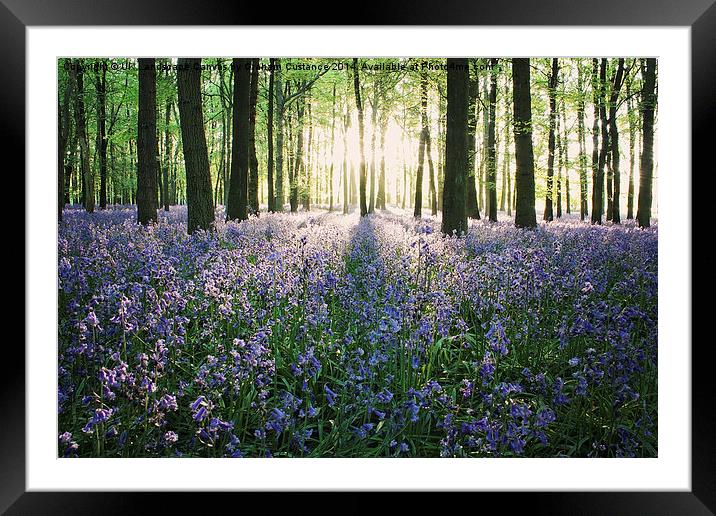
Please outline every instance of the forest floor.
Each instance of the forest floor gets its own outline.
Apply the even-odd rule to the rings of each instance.
[[[186,208],[174,207],[149,229],[137,225],[134,207],[117,207],[90,215],[79,209],[67,209],[58,233],[59,359],[59,456],[146,457],[155,456],[464,457],[487,456],[600,457],[657,455],[657,227],[641,230],[632,224],[593,226],[572,215],[530,231],[520,230],[501,212],[501,222],[472,221],[466,237],[443,238],[437,219],[427,217],[417,222],[408,211],[383,212],[364,217],[319,211],[262,215],[242,223],[225,223],[218,212],[216,232],[186,235]]]

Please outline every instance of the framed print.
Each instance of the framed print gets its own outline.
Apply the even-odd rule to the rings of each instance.
[[[3,83],[8,148],[26,148],[26,349],[4,381],[6,480],[0,503],[9,513],[127,511],[113,491],[530,491],[514,502],[545,513],[676,512],[707,514],[715,509],[713,457],[705,351],[691,341],[691,158],[706,154],[711,127],[715,9],[708,1],[669,5],[564,3],[562,11],[522,2],[496,7],[418,5],[407,14],[390,5],[358,13],[350,26],[288,26],[262,6],[249,17],[272,25],[246,26],[248,12],[224,7],[66,2],[48,6],[4,0],[2,8],[6,74]]]

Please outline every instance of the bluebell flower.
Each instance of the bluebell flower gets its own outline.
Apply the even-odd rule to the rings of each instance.
[[[324,393],[325,391],[327,401],[329,406],[332,407],[334,406],[338,395],[333,391],[329,388],[327,384],[325,384],[324,387]]]

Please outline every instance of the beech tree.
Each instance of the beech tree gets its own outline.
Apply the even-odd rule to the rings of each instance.
[[[360,167],[359,172],[359,185],[360,207],[360,212],[361,216],[367,215],[368,211],[366,200],[366,168],[364,142],[364,117],[363,106],[361,101],[360,82],[359,74],[358,59],[354,57],[353,61],[354,71],[354,90],[356,105],[358,112],[359,134]]]
[[[74,108],[75,124],[75,130],[77,134],[80,152],[80,170],[79,175],[81,183],[82,195],[81,194],[82,202],[86,210],[91,213],[94,212],[95,203],[94,188],[94,176],[90,166],[90,152],[86,124],[86,117],[84,95],[84,61],[81,59],[76,59],[71,68],[73,87],[75,94]]]
[[[607,62],[606,58],[602,58],[599,63],[598,67],[599,71],[597,77],[597,60],[593,60],[593,83],[595,111],[595,131],[597,130],[596,125],[597,116],[599,123],[599,128],[601,135],[601,147],[599,148],[596,166],[597,171],[593,186],[593,197],[592,222],[598,224],[602,224],[602,217],[604,213],[604,200],[605,166],[607,165],[609,149],[609,142],[608,123],[606,107],[606,70]]]
[[[158,195],[157,185],[158,167],[158,149],[156,129],[156,71],[154,58],[141,58],[139,62],[139,105],[137,143],[137,214],[139,224],[146,224],[157,221]]]
[[[657,103],[656,90],[656,74],[657,62],[655,58],[641,59],[641,70],[643,78],[643,86],[641,92],[642,132],[642,151],[640,163],[640,171],[638,205],[637,218],[639,226],[643,228],[650,226],[652,195],[652,185],[654,164],[653,159],[654,127],[655,108]]]
[[[619,58],[616,71],[611,86],[611,91],[609,101],[609,132],[610,150],[612,163],[610,172],[611,178],[611,187],[609,195],[608,216],[607,218],[615,223],[621,223],[619,199],[621,193],[620,186],[621,180],[620,167],[619,133],[617,119],[618,103],[620,90],[624,81],[624,58]]]
[[[496,138],[495,132],[496,124],[495,118],[496,110],[497,84],[497,74],[496,70],[498,63],[498,59],[491,59],[489,68],[490,72],[490,87],[488,99],[488,111],[487,154],[487,177],[488,217],[491,222],[497,222],[497,186]]]
[[[206,140],[205,136],[201,94],[201,58],[195,58],[179,59],[179,67],[177,71],[177,80],[178,98],[182,143],[186,172],[186,193],[188,217],[188,232],[192,233],[197,230],[210,230],[214,221],[214,213],[212,201],[212,191]]]
[[[226,212],[227,220],[246,220],[248,216],[247,208],[249,161],[249,139],[250,79],[251,75],[249,59],[241,58],[233,58],[234,76],[232,125],[233,133],[231,159],[231,167],[229,189]]]
[[[578,90],[577,109],[578,134],[579,146],[579,162],[580,184],[580,219],[583,220],[588,216],[588,196],[587,173],[586,139],[585,120],[584,81],[584,73],[580,63],[577,63],[578,82],[577,85]]]
[[[416,172],[415,189],[414,218],[420,218],[422,215],[422,191],[424,164],[427,140],[428,136],[427,119],[427,74],[422,72],[420,80],[420,92],[421,120],[422,124],[421,128],[419,144],[418,164]]]
[[[255,140],[256,126],[256,110],[258,94],[258,76],[259,59],[254,57],[251,61],[249,120],[249,161],[248,190],[248,206],[253,214],[259,214],[259,202],[258,198],[259,180],[258,161],[256,153],[256,144]]]
[[[106,73],[107,71],[105,66],[100,66],[95,75],[95,82],[97,101],[97,132],[96,147],[99,161],[100,181],[100,190],[99,194],[100,204],[100,209],[107,209],[107,148],[108,142],[106,128]]]
[[[515,144],[516,178],[515,192],[516,196],[515,223],[517,227],[531,228],[536,227],[534,163],[532,140],[532,123],[530,85],[530,58],[513,58],[512,62],[513,80],[514,138]]]
[[[548,159],[547,178],[547,190],[545,202],[544,221],[552,221],[554,217],[553,213],[554,175],[556,118],[557,117],[556,106],[556,88],[558,80],[558,75],[559,67],[557,58],[553,58],[552,61],[551,71],[548,77],[549,115]]]
[[[69,192],[69,181],[72,168],[67,169],[65,164],[70,136],[69,136],[71,124],[70,113],[70,107],[72,95],[72,81],[68,77],[64,85],[61,89],[62,98],[58,96],[58,193],[57,201],[58,215],[58,221],[62,221],[62,216],[63,212]]]
[[[469,82],[467,143],[468,149],[467,178],[466,206],[468,218],[480,220],[480,211],[477,196],[475,169],[476,157],[476,142],[475,142],[477,122],[476,106],[477,102],[479,86],[476,69],[476,60],[472,60],[473,68],[475,69],[474,73],[470,74]]]
[[[274,80],[276,64],[276,59],[271,57],[269,68],[269,80],[267,96],[268,96],[267,129],[267,171],[268,201],[268,211],[273,213],[276,209],[276,203],[274,187],[274,157],[273,153],[274,149],[273,133],[274,125],[274,116],[273,112],[274,108]]]
[[[464,58],[447,58],[447,118],[446,133],[442,231],[445,235],[460,234],[467,231],[466,201],[466,187],[468,158],[467,133],[469,79],[468,60]]]

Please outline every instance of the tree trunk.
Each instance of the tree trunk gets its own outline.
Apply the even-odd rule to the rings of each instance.
[[[469,78],[468,114],[467,144],[468,152],[467,175],[466,208],[468,218],[480,220],[480,213],[477,196],[475,167],[476,159],[476,130],[477,122],[476,107],[479,90],[479,83],[475,74]]]
[[[274,78],[276,62],[276,58],[270,58],[269,70],[268,99],[267,126],[267,180],[268,184],[267,201],[269,212],[274,212],[276,208],[274,185],[274,153],[273,128],[274,124],[273,120],[274,116]]]
[[[586,134],[585,125],[585,109],[584,94],[583,90],[584,86],[584,78],[581,63],[579,60],[577,64],[578,70],[578,91],[577,112],[578,128],[579,150],[580,195],[580,218],[583,222],[588,215],[588,202],[587,197],[588,193],[587,176]]]
[[[510,123],[509,110],[509,76],[505,73],[504,98],[505,132],[504,143],[504,151],[502,165],[502,188],[500,206],[501,211],[507,211],[508,216],[511,216],[511,189],[510,166],[510,138],[511,132],[509,127]]]
[[[489,86],[487,76],[482,82],[483,86],[482,95],[483,100],[482,105],[485,106],[482,111],[482,138],[481,157],[479,175],[479,199],[478,204],[482,206],[485,213],[489,214],[490,207],[489,204],[489,195],[487,189],[487,177],[488,145],[489,121],[490,117],[489,112]],[[482,63],[486,63],[485,59]]]
[[[256,107],[258,95],[258,78],[259,58],[250,59],[251,65],[249,103],[249,161],[248,190],[247,209],[252,214],[259,214],[258,186],[258,162],[256,152],[255,140],[256,124]]]
[[[431,206],[431,216],[437,216],[437,195],[435,183],[435,175],[433,162],[431,152],[431,137],[428,129],[426,136],[426,153],[428,161],[430,202]]]
[[[497,216],[496,165],[496,137],[495,122],[496,106],[497,84],[496,68],[498,63],[498,59],[490,59],[490,87],[488,101],[488,121],[487,148],[487,177],[488,207],[489,219],[492,223],[497,221]]]
[[[87,212],[93,213],[95,205],[94,188],[94,177],[90,165],[89,159],[90,153],[86,125],[85,104],[84,106],[83,68],[84,64],[81,59],[77,59],[71,72],[74,77],[74,89],[76,94],[75,107],[75,125],[79,143],[80,151],[80,174],[82,189],[82,202]]]
[[[170,204],[169,193],[170,195],[169,182],[169,175],[170,163],[172,155],[172,142],[169,128],[171,119],[172,103],[171,95],[168,94],[165,105],[165,136],[163,167],[163,185],[164,191],[163,195],[164,203],[164,211],[168,213]],[[169,71],[167,70],[167,78],[169,78]],[[223,152],[222,154],[222,161],[223,159]]]
[[[186,193],[188,217],[188,232],[192,233],[197,230],[210,230],[214,221],[214,214],[212,202],[212,190],[207,145],[205,136],[201,94],[201,58],[196,58],[178,59],[177,83],[181,133],[186,175]]]
[[[608,125],[606,111],[606,101],[605,97],[606,91],[606,66],[607,62],[606,58],[602,58],[599,68],[599,76],[598,83],[596,88],[598,93],[598,114],[601,131],[601,147],[599,152],[597,177],[595,183],[597,211],[593,206],[593,221],[598,224],[602,224],[602,216],[604,213],[604,191],[605,167],[609,150],[609,146]]]
[[[350,115],[348,105],[348,92],[347,90],[345,98],[345,106],[343,118],[343,162],[342,166],[343,170],[343,214],[349,214],[350,194],[349,175],[347,155],[347,135],[350,122]]]
[[[274,207],[276,211],[283,211],[284,202],[283,185],[283,158],[284,136],[283,122],[284,116],[284,110],[283,93],[281,64],[279,58],[275,58],[274,61],[275,68],[274,72],[275,76],[275,82],[276,110],[277,115],[276,126],[277,130],[276,139],[276,159],[275,182],[275,194]]]
[[[549,126],[548,151],[547,188],[545,203],[544,221],[553,221],[553,194],[554,187],[553,180],[554,176],[555,146],[556,107],[556,87],[558,79],[558,59],[553,57],[551,71],[548,82],[549,108]]]
[[[561,106],[562,118],[562,128],[563,134],[561,138],[561,142],[563,157],[565,193],[566,209],[567,214],[571,214],[571,198],[570,193],[569,170],[569,139],[566,114],[566,97],[562,102]]]
[[[419,142],[418,165],[415,183],[415,196],[414,217],[419,219],[422,215],[422,191],[425,150],[428,132],[427,125],[427,73],[423,72],[421,75],[420,89],[421,107],[421,121],[422,125]]]
[[[591,78],[593,102],[592,153],[592,209],[591,222],[594,224],[601,224],[602,220],[603,177],[599,170],[604,171],[600,166],[599,137],[600,110],[601,100],[601,89],[599,81],[599,60],[593,57],[592,62],[592,73]]]
[[[612,166],[611,166],[613,177],[613,188],[611,204],[611,220],[617,224],[621,222],[620,211],[620,183],[621,179],[620,174],[620,160],[619,137],[617,117],[619,93],[624,80],[624,58],[619,58],[616,73],[612,87],[609,104],[609,122]]]
[[[634,204],[634,173],[636,153],[635,143],[636,139],[636,122],[635,118],[639,115],[635,115],[633,107],[633,102],[631,96],[631,76],[627,78],[626,87],[627,104],[629,127],[629,145],[630,153],[629,174],[628,183],[627,206],[627,219],[634,219],[634,214],[633,210]]]
[[[100,209],[106,209],[107,205],[107,145],[108,143],[106,131],[106,68],[102,66],[96,72],[95,79],[95,83],[97,98],[97,151],[99,159],[100,179]]]
[[[563,158],[563,149],[561,131],[561,118],[558,113],[556,121],[556,149],[558,161],[557,169],[556,190],[556,218],[562,218],[562,170],[564,165]]]
[[[654,163],[653,164],[654,116],[657,101],[656,96],[656,72],[657,62],[655,58],[648,58],[641,61],[641,67],[643,82],[641,100],[643,117],[642,128],[643,133],[642,140],[642,151],[640,163],[640,173],[637,218],[639,226],[643,228],[650,226],[652,195],[652,183]]]
[[[515,147],[516,175],[515,193],[516,197],[515,226],[519,227],[536,228],[534,162],[532,142],[530,80],[530,67],[529,58],[515,58],[511,61],[513,65],[513,101],[514,115],[513,120]]]
[[[228,220],[246,220],[248,216],[248,183],[250,152],[250,100],[251,60],[244,58],[234,58],[232,63],[234,70],[233,101],[232,126],[233,128],[231,169],[229,185],[229,192],[226,212]]]
[[[354,91],[357,109],[358,111],[359,133],[360,164],[359,177],[360,212],[362,217],[368,214],[368,210],[366,199],[366,168],[364,142],[364,116],[363,107],[361,101],[358,59],[353,57],[354,77]]]
[[[296,103],[296,152],[293,161],[293,166],[289,168],[289,191],[290,212],[297,212],[299,199],[299,184],[303,160],[303,128],[304,98],[299,98]]]
[[[378,106],[379,89],[378,87],[377,76],[375,76],[373,84],[373,97],[371,109],[371,153],[370,176],[370,189],[368,207],[368,212],[373,214],[375,207],[376,185],[376,143],[377,129],[376,125]]]
[[[387,112],[384,112],[384,115],[380,125],[380,143],[381,153],[380,168],[378,184],[376,204],[379,209],[386,210],[386,189],[385,146],[385,139],[387,128],[388,119]]]
[[[312,153],[314,144],[313,141],[313,122],[311,104],[312,106],[312,101],[311,97],[307,95],[306,102],[306,113],[308,121],[308,138],[306,152],[306,159],[302,165],[302,174],[297,177],[301,178],[301,191],[302,203],[305,211],[310,211],[311,185],[311,177],[314,167],[313,157]]]
[[[157,209],[158,197],[157,182],[158,170],[157,166],[158,148],[156,129],[156,71],[154,58],[139,59],[139,104],[137,146],[137,198],[138,220],[139,224],[146,224],[157,221]]]
[[[443,193],[443,208],[442,231],[445,235],[461,234],[468,230],[466,210],[466,188],[468,157],[467,138],[469,83],[469,67],[468,60],[463,58],[447,58],[447,115],[445,163],[445,173]]]
[[[58,195],[57,199],[58,221],[62,221],[63,210],[69,193],[68,182],[72,169],[65,164],[65,160],[67,153],[67,147],[69,139],[70,125],[70,106],[72,95],[72,80],[68,76],[62,94],[62,102],[58,96]]]
[[[437,143],[438,153],[437,194],[437,210],[442,211],[443,188],[444,178],[444,112],[445,114],[444,100],[443,96],[439,94],[438,111],[438,145]],[[469,130],[469,121],[470,113],[468,113],[468,132]],[[468,159],[470,159],[469,152],[469,141],[468,144]],[[473,188],[474,190],[474,170],[473,172]],[[468,211],[468,217],[470,214],[468,209]]]
[[[328,179],[329,195],[329,212],[332,212],[334,208],[334,188],[333,190],[334,182],[334,172],[335,150],[335,133],[336,111],[336,84],[334,81],[332,93],[332,107],[331,130],[331,141],[330,145],[331,149],[331,160]]]

